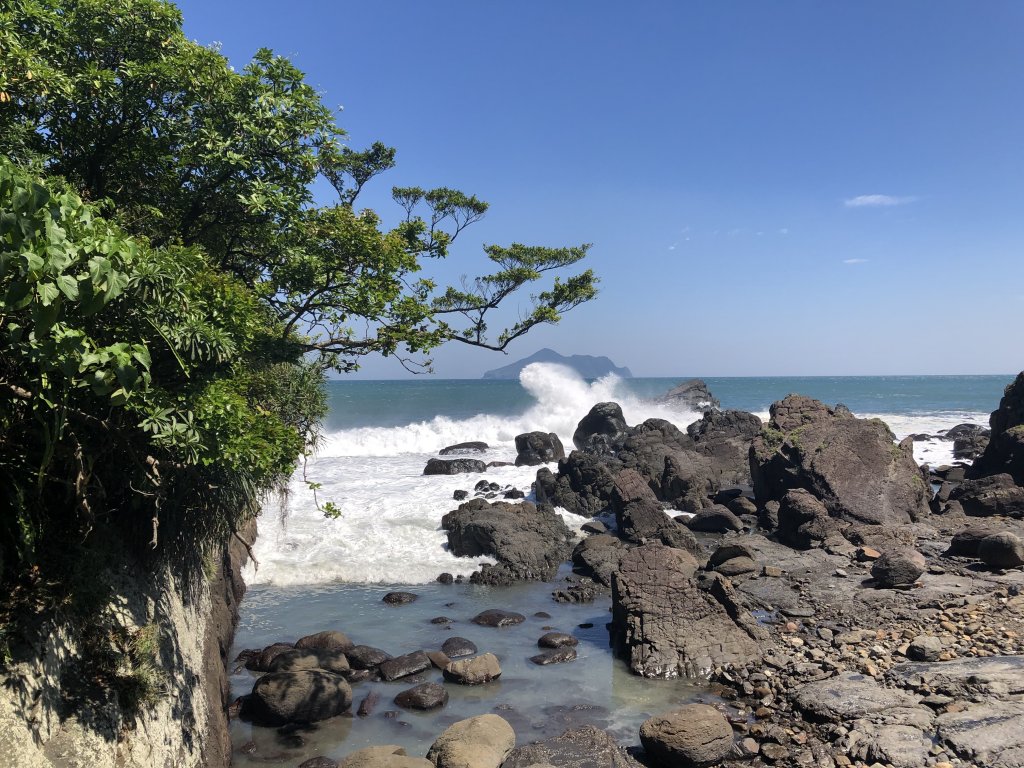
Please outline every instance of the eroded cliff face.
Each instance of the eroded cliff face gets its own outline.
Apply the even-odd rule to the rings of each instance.
[[[147,637],[158,693],[134,715],[128,695],[95,685],[81,652],[81,632],[74,633],[57,618],[47,619],[33,637],[12,643],[12,655],[0,668],[0,766],[24,768],[217,768],[230,762],[230,741],[227,730],[226,708],[229,689],[225,664],[237,620],[238,603],[245,591],[239,571],[247,559],[247,547],[255,538],[255,520],[248,529],[224,544],[217,558],[207,563],[205,572],[187,577],[166,567],[153,574],[124,564],[115,572],[97,573],[97,578],[110,579],[114,596],[105,609],[106,624],[123,629],[125,638]]]

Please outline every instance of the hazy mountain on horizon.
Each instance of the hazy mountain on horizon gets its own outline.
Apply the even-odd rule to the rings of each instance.
[[[564,356],[548,348],[543,348],[530,356],[505,366],[487,371],[483,374],[482,379],[517,379],[523,368],[532,363],[540,362],[561,364],[573,369],[584,378],[589,379],[599,378],[608,374],[613,373],[623,378],[632,378],[632,374],[627,367],[617,367],[608,357],[602,356],[578,355]]]

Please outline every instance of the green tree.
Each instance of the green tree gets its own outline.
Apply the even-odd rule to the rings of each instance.
[[[0,7],[0,264],[0,485],[0,575],[6,584],[22,583],[30,572],[70,589],[77,569],[89,568],[104,547],[123,546],[135,556],[185,559],[222,540],[257,511],[263,494],[287,481],[299,456],[314,444],[325,407],[323,384],[327,371],[352,371],[367,354],[393,355],[410,368],[428,366],[430,350],[449,342],[501,350],[538,324],[557,322],[563,312],[595,297],[597,280],[589,269],[533,289],[552,272],[580,263],[588,247],[487,246],[482,255],[490,273],[453,287],[436,285],[424,269],[432,260],[452,258],[455,239],[488,210],[480,199],[452,189],[394,188],[397,225],[385,228],[377,213],[356,207],[361,189],[395,164],[395,151],[381,144],[354,151],[319,95],[288,60],[263,49],[238,73],[219,53],[186,39],[177,8],[160,0],[10,0]],[[529,308],[506,328],[487,327],[499,305],[522,290],[533,291]],[[321,177],[338,193],[331,204],[318,204],[310,190]]]

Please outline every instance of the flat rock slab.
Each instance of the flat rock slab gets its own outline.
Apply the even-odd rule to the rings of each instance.
[[[385,660],[378,665],[378,670],[384,680],[391,681],[412,675],[430,668],[431,662],[427,654],[423,650]]]
[[[854,673],[845,673],[829,679],[813,682],[799,688],[794,698],[795,705],[811,719],[838,722],[862,717],[896,707],[909,707],[917,704],[918,698],[901,691],[883,688],[870,677]]]
[[[896,768],[920,768],[926,765],[933,742],[922,730],[910,725],[878,725],[858,720],[856,727],[867,743],[867,762],[880,762],[890,764]]]
[[[938,719],[938,738],[953,748],[960,757],[967,759],[987,768],[1024,768],[1024,702],[992,702],[974,705],[964,711],[942,714]]]
[[[615,742],[609,734],[589,725],[565,731],[561,736],[514,748],[503,764],[501,768],[527,768],[538,765],[547,765],[562,768],[642,768],[640,764]]]
[[[963,659],[945,662],[923,663],[907,663],[894,666],[889,672],[889,676],[910,687],[922,687],[926,685],[934,691],[958,697],[976,693],[998,696],[1024,694],[1024,656],[994,656],[983,658]]]

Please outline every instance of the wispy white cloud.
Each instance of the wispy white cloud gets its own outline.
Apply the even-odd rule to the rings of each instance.
[[[861,258],[851,258],[849,259],[844,259],[842,263],[850,265],[867,263],[869,259]]]
[[[918,199],[916,196],[895,196],[879,194],[872,194],[868,195],[862,195],[844,200],[844,206],[852,208],[861,207],[888,207],[908,204],[914,202]]]

